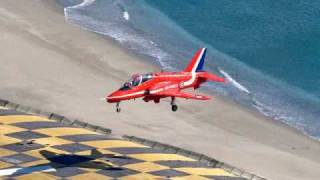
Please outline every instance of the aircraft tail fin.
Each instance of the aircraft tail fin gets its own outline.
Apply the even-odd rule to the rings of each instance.
[[[195,54],[188,65],[185,69],[184,71],[187,72],[196,72],[203,71],[203,69],[206,53],[206,48],[200,48]]]

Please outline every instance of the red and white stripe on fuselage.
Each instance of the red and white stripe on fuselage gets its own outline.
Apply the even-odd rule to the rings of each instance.
[[[149,89],[148,94],[151,94],[150,95],[159,93],[163,91],[174,89],[184,89],[190,87],[192,87],[193,84],[186,86],[183,83],[188,80],[192,78],[192,74],[189,72],[183,72],[179,73],[154,73],[154,76],[152,80],[136,87],[134,87],[134,89],[123,92],[119,91],[115,92],[112,96],[108,96],[107,99],[110,102],[114,102],[131,99],[135,98],[139,98],[145,95],[146,93],[146,89]],[[148,88],[145,87],[148,86]]]

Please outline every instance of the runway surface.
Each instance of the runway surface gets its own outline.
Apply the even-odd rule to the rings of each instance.
[[[154,149],[147,146],[128,141],[120,138],[116,138],[111,135],[105,135],[85,129],[69,126],[40,116],[22,113],[14,110],[0,108],[0,179],[108,179],[201,179],[230,180],[240,180],[244,179],[233,175],[220,168],[210,167],[203,163],[184,156]]]

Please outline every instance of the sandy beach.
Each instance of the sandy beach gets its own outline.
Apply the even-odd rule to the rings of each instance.
[[[242,107],[227,99],[219,97],[207,102],[203,102],[187,100],[178,100],[179,112],[172,113],[168,99],[159,104],[146,103],[141,100],[125,102],[121,104],[122,110],[121,114],[115,113],[115,104],[107,104],[104,100],[105,95],[116,89],[134,73],[156,71],[160,69],[138,56],[122,48],[111,40],[94,33],[88,32],[75,25],[66,22],[63,13],[63,9],[53,0],[1,0],[0,8],[0,97],[17,103],[32,106],[37,108],[75,118],[112,129],[114,134],[120,136],[126,134],[147,138],[202,153],[266,178],[281,180],[320,179],[320,142],[311,139],[294,129],[288,127]]]

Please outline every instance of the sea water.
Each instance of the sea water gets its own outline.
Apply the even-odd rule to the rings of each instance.
[[[183,69],[197,49],[201,47],[208,47],[205,69],[216,73],[227,78],[230,83],[222,84],[208,83],[205,87],[222,95],[227,96],[241,104],[256,110],[274,119],[285,123],[316,139],[320,139],[320,7],[320,1],[306,0],[302,1],[292,0],[265,0],[257,1],[241,0],[237,1],[227,0],[186,0],[180,1],[156,0],[58,0],[65,8],[65,16],[67,21],[78,25],[82,28],[113,38],[124,47],[143,55],[147,56],[165,70],[178,71]]]

